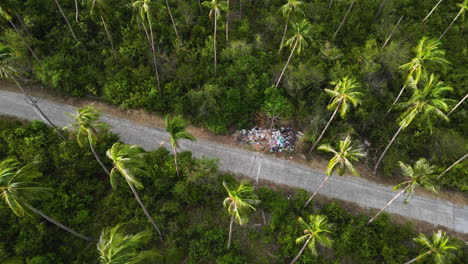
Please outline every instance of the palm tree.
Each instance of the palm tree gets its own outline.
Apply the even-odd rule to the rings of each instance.
[[[110,126],[104,122],[100,122],[101,113],[96,110],[93,106],[90,105],[77,110],[78,115],[68,114],[74,118],[74,122],[71,126],[77,131],[76,136],[77,141],[81,148],[85,143],[89,144],[90,149],[93,154],[95,158],[108,176],[110,176],[110,172],[103,162],[94,148],[98,140],[99,132],[106,132]]]
[[[292,47],[291,53],[276,83],[277,88],[287,67],[293,55],[296,50],[298,55],[302,52],[303,48],[308,47],[307,39],[310,39],[310,32],[312,28],[309,22],[304,18],[301,22],[292,24],[294,35],[290,39],[286,41],[285,46],[289,46]]]
[[[177,30],[177,28],[175,24],[175,23],[171,10],[168,0],[165,0],[168,12],[169,13],[172,24],[177,38],[179,41],[180,42],[181,40]]]
[[[106,33],[106,35],[108,39],[111,46],[113,56],[116,63],[117,63],[117,59],[116,52],[115,50],[113,41],[105,19],[105,14],[106,10],[110,10],[107,1],[109,0],[90,0],[91,2],[91,6],[90,13],[93,18],[97,16],[98,16],[102,23]]]
[[[345,15],[338,28],[335,32],[333,36],[333,40],[334,40],[336,36],[344,24],[353,6],[356,1],[357,0],[352,0],[352,1]]]
[[[226,43],[228,42],[229,38],[229,26],[230,10],[230,1],[228,0],[226,2],[226,22],[225,26],[226,32]]]
[[[393,35],[396,29],[399,25],[404,17],[404,15],[402,15],[396,24],[393,28],[390,34],[386,40],[385,41],[381,48],[383,49],[388,43]]]
[[[468,93],[453,107],[447,115],[448,116],[458,108],[468,97]]]
[[[73,39],[77,42],[78,42],[78,40],[74,32],[72,27],[71,26],[69,21],[62,9],[58,1],[59,0],[54,0],[54,1],[56,4],[67,25],[72,35]]]
[[[139,248],[150,238],[151,234],[150,232],[141,232],[134,235],[126,235],[120,230],[123,225],[118,225],[112,228],[105,228],[101,233],[97,246],[99,254],[99,260],[101,264],[130,264],[148,263],[144,261],[150,261],[160,256],[155,250],[140,251]]]
[[[362,93],[359,90],[361,86],[355,79],[346,76],[340,80],[330,84],[335,85],[334,90],[326,89],[325,88],[325,92],[332,97],[332,102],[326,107],[330,111],[334,110],[334,112],[319,136],[313,145],[309,150],[309,156],[315,147],[324,135],[335,116],[339,112],[341,117],[344,118],[349,110],[351,104],[356,108],[361,102]]]
[[[422,23],[424,23],[430,16],[435,10],[443,0],[439,0],[437,3],[431,10],[428,14],[421,22]]]
[[[170,137],[171,146],[173,151],[174,156],[174,160],[177,174],[179,175],[179,172],[177,158],[177,148],[179,148],[179,140],[184,139],[190,140],[192,141],[196,141],[196,139],[191,133],[186,130],[188,123],[180,116],[176,116],[171,119],[168,114],[165,119],[165,123],[166,131],[169,133]]]
[[[401,189],[401,191],[396,194],[379,212],[368,221],[368,225],[371,223],[381,214],[400,196],[404,193],[406,197],[404,201],[405,205],[414,193],[416,187],[421,187],[429,191],[437,192],[437,187],[431,182],[435,176],[434,174],[435,166],[431,166],[426,159],[422,158],[415,163],[413,167],[400,161],[399,162],[400,167],[403,171],[403,175],[407,178],[407,180],[393,187],[394,191]]]
[[[298,221],[304,230],[304,235],[296,239],[296,244],[300,244],[305,243],[301,249],[298,254],[291,262],[291,264],[295,263],[299,258],[302,254],[306,247],[308,247],[313,255],[316,256],[318,255],[316,247],[318,244],[326,248],[332,248],[333,240],[327,235],[333,232],[331,232],[332,227],[331,224],[327,223],[327,217],[322,215],[309,215],[309,223],[306,222],[299,216]]]
[[[351,139],[349,135],[343,140],[339,140],[339,149],[335,150],[334,148],[327,144],[322,145],[318,148],[321,150],[333,153],[334,155],[330,160],[328,164],[327,168],[325,172],[327,175],[318,188],[311,196],[307,201],[304,206],[305,209],[307,206],[317,194],[325,184],[336,169],[338,170],[338,174],[341,176],[345,173],[346,169],[350,171],[353,175],[358,176],[358,173],[354,167],[353,162],[358,161],[360,157],[364,157],[365,155],[361,149],[354,149],[351,145]]]
[[[451,169],[458,164],[464,160],[468,157],[468,153],[466,154],[462,157],[452,164],[443,172],[436,178],[438,178],[442,177],[444,175]]]
[[[444,58],[445,54],[445,51],[440,49],[441,41],[434,39],[428,39],[427,37],[423,37],[415,48],[414,51],[416,55],[411,61],[407,63],[400,66],[400,69],[407,71],[407,74],[404,85],[396,98],[393,103],[394,106],[399,100],[403,92],[410,82],[412,85],[416,86],[419,81],[424,68],[428,65],[434,64],[438,64],[442,66],[448,65],[450,63]]]
[[[162,91],[160,85],[160,80],[159,76],[157,60],[156,55],[152,25],[152,17],[151,15],[152,11],[152,7],[155,5],[149,0],[133,0],[131,6],[133,9],[133,15],[132,20],[135,19],[140,27],[142,26],[146,36],[152,53],[153,63],[157,85],[159,95],[162,95]]]
[[[304,3],[300,0],[287,0],[287,3],[283,5],[280,9],[280,11],[285,19],[285,25],[283,34],[279,50],[280,54],[281,53],[284,43],[291,15],[294,15],[294,13],[303,13],[303,12],[300,8],[300,6]]]
[[[86,241],[95,241],[95,239],[82,235],[50,217],[38,209],[33,206],[27,201],[43,197],[50,189],[38,186],[33,180],[41,176],[42,175],[32,163],[21,167],[17,160],[9,158],[0,162],[0,194],[6,204],[19,218],[29,214],[29,210],[38,214],[45,219],[70,233]]]
[[[254,206],[260,203],[260,201],[254,193],[253,187],[242,182],[236,189],[229,188],[225,181],[223,185],[227,192],[229,196],[224,199],[223,204],[224,208],[226,208],[228,213],[231,217],[229,228],[229,233],[227,249],[230,249],[232,234],[232,228],[234,221],[242,226],[248,222],[248,218],[247,214],[251,211],[255,211],[256,210]]]
[[[437,230],[439,231],[433,233],[432,240],[423,234],[421,234],[413,240],[418,243],[428,250],[426,251],[415,258],[405,263],[405,264],[409,264],[420,260],[429,256],[430,258],[431,256],[436,264],[450,263],[445,261],[449,258],[451,254],[450,250],[451,251],[455,251],[459,250],[459,246],[455,244],[450,243],[450,240],[446,233],[441,230]]]
[[[110,173],[110,182],[113,189],[116,189],[120,178],[119,174],[125,179],[136,199],[147,217],[159,235],[162,242],[163,240],[161,232],[142,201],[136,189],[142,189],[143,187],[142,183],[136,178],[134,174],[139,173],[145,173],[143,169],[142,169],[145,165],[143,158],[143,150],[139,146],[133,145],[132,146],[120,143],[115,143],[106,153],[108,158],[112,160],[114,166]]]
[[[424,77],[424,79],[428,79],[424,85],[424,87],[420,89],[414,88],[414,92],[411,98],[406,102],[400,103],[396,105],[397,108],[406,110],[400,116],[399,128],[390,141],[382,153],[377,162],[374,169],[374,174],[375,174],[383,158],[391,145],[403,129],[407,128],[414,119],[417,118],[426,123],[426,127],[432,132],[432,119],[439,118],[448,121],[448,118],[444,112],[448,111],[448,99],[442,98],[442,94],[445,92],[454,90],[450,87],[445,85],[432,74],[428,77]]]
[[[217,24],[217,20],[220,18],[221,14],[221,10],[225,10],[227,8],[226,3],[221,0],[213,0],[209,1],[206,1],[202,3],[202,5],[208,8],[210,8],[209,16],[210,20],[212,20],[214,16],[214,35],[213,39],[214,59],[214,67],[215,75],[216,77],[217,69],[217,61],[216,42]]]
[[[447,28],[442,34],[439,38],[439,40],[445,35],[455,22],[458,18],[460,16],[464,16],[465,11],[468,10],[468,0],[465,0],[461,3],[456,4],[460,9],[456,16]]]

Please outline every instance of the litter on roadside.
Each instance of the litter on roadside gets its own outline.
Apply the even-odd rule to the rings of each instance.
[[[236,132],[235,136],[237,143],[248,144],[254,146],[254,148],[258,150],[262,150],[271,152],[275,152],[294,151],[296,142],[303,136],[303,133],[299,131],[295,133],[292,128],[287,127],[285,128],[281,127],[280,129],[262,129],[255,127],[249,130],[244,129]]]

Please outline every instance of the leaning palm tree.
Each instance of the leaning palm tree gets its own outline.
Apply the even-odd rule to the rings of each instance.
[[[453,25],[460,15],[461,16],[463,17],[466,10],[468,10],[468,0],[465,0],[461,3],[456,4],[460,9],[456,16],[452,21],[445,31],[443,32],[439,38],[439,40],[446,34]]]
[[[399,127],[398,129],[380,156],[374,168],[374,174],[375,174],[383,158],[388,150],[402,130],[408,127],[414,119],[418,119],[423,122],[425,122],[425,126],[432,132],[432,119],[437,118],[447,121],[449,120],[444,112],[448,111],[448,103],[450,100],[442,97],[443,93],[454,90],[450,87],[445,85],[434,76],[432,73],[429,77],[425,76],[424,79],[426,79],[424,86],[421,89],[413,88],[414,91],[412,97],[406,102],[400,103],[396,105],[396,109],[404,109],[404,110],[399,119]]]
[[[143,203],[136,189],[143,189],[143,184],[134,175],[138,173],[144,173],[146,172],[142,169],[145,165],[143,158],[144,153],[141,147],[134,145],[131,146],[126,144],[116,143],[106,153],[108,158],[112,160],[114,166],[110,173],[110,182],[113,189],[116,189],[120,179],[119,174],[124,178],[142,209],[144,213],[160,236],[160,240],[163,241],[162,234],[159,228]]]
[[[422,23],[424,23],[431,15],[440,4],[443,0],[439,0],[436,4],[431,10],[428,14],[421,22]]]
[[[468,92],[455,106],[451,109],[447,115],[448,116],[454,112],[468,97]]]
[[[58,8],[68,27],[72,35],[73,39],[77,42],[78,42],[78,40],[69,21],[67,17],[63,11],[61,6],[58,1],[59,0],[54,0],[54,1]]]
[[[354,167],[353,162],[358,161],[360,157],[364,157],[365,155],[361,149],[354,149],[351,144],[351,139],[349,135],[343,140],[339,140],[339,146],[338,150],[336,150],[328,144],[321,145],[318,150],[321,150],[333,153],[334,155],[330,160],[328,164],[327,168],[325,172],[327,176],[325,178],[315,192],[311,196],[307,201],[304,206],[305,209],[311,201],[315,197],[325,184],[336,169],[341,177],[348,169],[353,175],[357,176],[359,175]]]
[[[151,236],[151,232],[141,232],[134,235],[125,235],[121,229],[122,225],[118,225],[112,228],[106,228],[102,230],[97,246],[99,254],[99,260],[101,264],[132,264],[149,263],[146,261],[152,261],[161,256],[154,250],[148,250],[142,251],[140,250],[141,246],[145,244]]]
[[[448,168],[437,177],[438,178],[442,177],[444,175],[451,169],[458,164],[464,160],[468,157],[468,153],[467,153],[459,159],[448,167]]]
[[[210,9],[209,16],[210,20],[214,19],[214,25],[213,42],[214,62],[214,71],[216,77],[217,69],[217,55],[216,48],[217,24],[217,20],[220,19],[221,13],[221,11],[227,9],[227,6],[225,2],[221,0],[213,0],[209,1],[206,1],[202,3],[202,5]]]
[[[415,192],[415,187],[422,187],[422,188],[432,192],[437,192],[437,186],[433,184],[432,180],[433,180],[435,176],[434,172],[435,170],[435,166],[431,166],[426,159],[422,158],[415,163],[413,167],[400,161],[399,162],[400,167],[402,170],[404,176],[408,179],[403,182],[393,187],[394,191],[401,189],[379,212],[368,221],[368,225],[371,223],[391,205],[397,198],[403,194],[407,195],[404,200],[405,205],[411,197]]]
[[[166,131],[169,133],[172,150],[173,150],[175,166],[177,174],[179,175],[179,172],[177,158],[177,148],[179,148],[179,140],[184,139],[190,140],[192,141],[196,141],[196,139],[191,133],[186,130],[188,123],[184,120],[182,116],[176,116],[171,119],[168,114],[165,119],[165,123]]]
[[[299,216],[298,221],[303,229],[304,235],[296,239],[296,244],[300,244],[305,243],[301,249],[298,254],[290,263],[293,264],[297,261],[304,251],[307,246],[315,257],[318,255],[316,248],[318,244],[326,248],[332,248],[333,240],[327,235],[333,232],[331,232],[332,227],[331,224],[327,223],[327,217],[322,215],[309,215],[309,223],[306,222]]]
[[[167,9],[170,16],[171,21],[177,38],[179,41],[180,42],[181,40],[177,30],[177,28],[173,17],[169,3],[169,1],[167,0],[165,0]]]
[[[415,258],[405,263],[405,264],[409,264],[421,260],[425,258],[432,257],[432,258],[436,264],[440,264],[451,263],[448,260],[453,251],[459,251],[459,246],[454,243],[450,243],[450,238],[441,230],[437,230],[439,231],[433,233],[432,240],[430,240],[425,234],[421,234],[416,238],[414,238],[414,241],[423,246],[427,250]]]
[[[284,43],[288,27],[291,16],[295,15],[297,13],[302,13],[303,15],[303,11],[299,8],[304,3],[300,0],[287,0],[287,3],[283,5],[280,9],[280,11],[282,14],[285,20],[285,25],[283,34],[279,50],[280,54],[281,53]]]
[[[114,56],[114,60],[117,64],[117,57],[113,42],[112,37],[110,33],[109,28],[106,22],[105,17],[105,12],[110,9],[109,5],[108,4],[108,0],[87,0],[90,1],[90,6],[91,4],[90,11],[91,16],[94,20],[94,18],[98,17],[101,21],[105,30],[106,34],[107,37],[111,46],[112,52],[113,58]]]
[[[419,81],[424,68],[425,68],[429,65],[433,65],[437,64],[444,67],[450,63],[444,58],[445,54],[444,50],[440,49],[441,41],[434,39],[430,39],[426,37],[423,37],[415,48],[414,51],[416,56],[409,62],[400,66],[400,68],[406,71],[407,73],[404,84],[398,95],[394,101],[392,105],[394,105],[398,102],[406,87],[410,84],[416,86]]]
[[[357,0],[352,0],[352,1],[346,13],[339,26],[335,32],[333,36],[333,41],[336,37],[336,36],[344,24],[347,18],[348,17],[351,10],[356,1]]]
[[[94,107],[90,105],[85,107],[78,109],[77,114],[78,115],[68,114],[74,118],[74,123],[68,127],[73,127],[76,131],[76,137],[78,144],[82,147],[86,144],[88,144],[95,158],[108,176],[110,176],[110,172],[99,156],[94,147],[98,141],[99,133],[106,132],[110,127],[107,123],[101,122],[99,120],[102,114],[94,108]]]
[[[346,76],[340,80],[330,84],[335,85],[334,90],[326,89],[325,88],[325,92],[332,97],[332,102],[326,107],[330,111],[334,111],[328,122],[315,142],[309,150],[309,156],[315,148],[315,147],[320,141],[324,135],[335,116],[339,112],[341,117],[344,118],[349,110],[351,104],[356,108],[361,101],[362,94],[359,90],[361,86],[355,79]]]
[[[253,187],[242,182],[236,189],[232,189],[223,181],[223,185],[227,192],[229,196],[225,198],[222,205],[226,208],[228,213],[231,217],[229,228],[229,232],[227,249],[230,249],[232,234],[232,227],[234,222],[236,222],[242,226],[248,222],[248,213],[253,210],[254,211],[256,210],[254,206],[260,203],[260,201],[254,193]]]
[[[50,189],[38,186],[34,180],[42,175],[37,169],[34,164],[29,164],[24,166],[20,166],[19,162],[11,157],[0,162],[0,195],[6,204],[19,218],[29,214],[31,211],[38,214],[45,219],[72,234],[86,241],[95,241],[95,239],[85,236],[75,231],[50,217],[38,209],[32,206],[28,201],[44,197]]]
[[[289,46],[293,48],[292,49],[287,61],[277,81],[275,86],[278,87],[283,75],[286,70],[295,51],[296,51],[299,56],[303,49],[308,46],[307,40],[310,39],[310,32],[312,28],[311,24],[304,18],[301,22],[292,24],[293,29],[294,33],[292,37],[286,41],[285,46]]]

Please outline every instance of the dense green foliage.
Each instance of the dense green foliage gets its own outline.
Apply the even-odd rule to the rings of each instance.
[[[161,228],[166,244],[161,243],[127,186],[122,184],[113,191],[108,178],[87,146],[82,148],[75,140],[63,141],[49,128],[41,122],[23,124],[17,121],[0,120],[0,160],[11,157],[24,164],[35,161],[43,176],[36,179],[37,183],[52,190],[52,195],[34,202],[33,206],[40,208],[49,215],[81,233],[97,238],[102,231],[122,223],[121,232],[128,234],[138,234],[143,231],[152,232],[152,237],[146,242],[128,246],[132,250],[156,250],[163,259],[161,263],[179,263],[185,259],[190,263],[287,263],[300,251],[295,239],[303,234],[303,228],[297,222],[298,215],[308,219],[310,214],[319,214],[327,216],[331,231],[329,235],[334,242],[333,249],[317,248],[319,257],[315,258],[311,252],[305,251],[297,263],[402,263],[421,253],[423,249],[411,239],[418,235],[409,224],[404,226],[391,224],[387,217],[380,218],[371,226],[365,226],[369,217],[349,213],[334,202],[321,208],[302,210],[307,194],[299,190],[292,195],[261,186],[255,192],[261,202],[250,216],[250,222],[242,226],[234,225],[233,244],[230,250],[226,250],[230,217],[222,206],[227,193],[223,186],[223,181],[232,186],[237,185],[233,176],[217,173],[215,160],[194,160],[189,152],[179,153],[180,174],[176,173],[173,157],[167,149],[158,149],[144,155],[145,165],[137,176],[144,188],[138,191],[143,201]],[[0,203],[0,242],[2,257],[22,257],[27,264],[69,264],[94,263],[100,258],[97,246],[77,238],[38,217],[18,217],[2,203]],[[103,134],[104,141],[95,147],[102,157],[106,149],[110,148],[116,136]],[[455,253],[453,263],[462,263],[468,253],[466,248]],[[100,249],[108,253],[101,243]],[[457,240],[450,242],[462,245]]]
[[[59,1],[79,42],[75,41],[53,0],[5,0],[1,4],[10,14],[20,32],[42,61],[42,65],[34,59],[8,22],[0,30],[0,42],[11,45],[20,64],[40,82],[64,94],[81,97],[93,96],[126,108],[143,108],[153,112],[181,114],[190,118],[192,122],[219,133],[226,133],[233,129],[252,126],[256,113],[264,111],[270,118],[290,119],[290,124],[308,131],[306,141],[314,143],[330,115],[326,108],[328,99],[323,89],[331,89],[329,82],[349,76],[359,81],[363,96],[361,105],[343,120],[335,120],[322,140],[325,144],[343,133],[355,133],[360,143],[369,142],[367,163],[373,164],[399,126],[397,120],[402,111],[395,109],[385,115],[402,87],[408,80],[408,71],[401,67],[417,55],[413,50],[423,37],[438,38],[458,13],[460,0],[444,0],[425,22],[420,23],[434,5],[433,1],[418,1],[402,0],[390,1],[360,0],[355,2],[338,34],[332,39],[352,1],[334,1],[330,8],[327,0],[307,0],[289,15],[279,10],[286,0],[232,1],[229,8],[229,42],[224,36],[226,17],[226,8],[220,8],[220,17],[217,21],[217,73],[215,77],[213,59],[213,17],[209,18],[209,8],[198,6],[197,1],[169,0],[180,41],[176,36],[165,2],[153,0],[147,24],[137,23],[131,1],[114,0],[98,1],[106,4],[98,7],[90,5],[94,1],[78,1],[79,16],[76,22],[74,1]],[[386,175],[398,172],[397,161],[411,162],[425,156],[440,172],[466,153],[468,143],[462,132],[467,131],[466,110],[462,104],[450,117],[450,122],[434,121],[432,131],[425,124],[418,121],[401,134],[385,156],[383,169]],[[450,64],[425,64],[423,69],[436,74],[454,91],[443,95],[451,100],[450,108],[466,95],[468,83],[466,33],[466,20],[458,19],[442,39],[441,49],[445,51],[445,58]],[[270,88],[276,82],[294,44],[278,53],[287,19],[290,23],[284,39],[289,40],[294,34],[293,25],[303,20],[309,21],[311,29],[307,31],[307,42],[293,55],[277,91]],[[439,182],[445,186],[464,190],[468,189],[467,161],[452,168]],[[152,26],[161,89],[158,88],[153,62],[153,54],[142,25]],[[380,48],[400,16],[404,17],[386,47]],[[411,97],[412,91],[407,88],[399,102],[405,102]],[[115,48],[116,61],[109,38]],[[287,107],[279,112],[280,105]],[[104,28],[109,29],[110,39]]]

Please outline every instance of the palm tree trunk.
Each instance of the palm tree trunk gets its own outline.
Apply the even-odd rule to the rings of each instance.
[[[344,23],[348,16],[355,2],[355,0],[353,0],[345,15],[345,16],[341,22],[338,28],[334,34],[333,36],[333,40],[334,40],[336,36],[344,24]]]
[[[328,8],[331,8],[332,4],[333,4],[334,0],[330,0]]]
[[[294,264],[299,258],[302,254],[305,249],[312,238],[313,237],[309,237],[301,249],[296,257],[292,260],[290,264]]]
[[[445,35],[455,22],[462,13],[463,11],[463,9],[461,9],[458,13],[457,15],[450,24],[447,28],[442,34],[439,38],[440,41],[441,39],[444,35]]]
[[[381,0],[381,2],[380,2],[378,10],[375,15],[377,17],[381,12],[386,3],[387,0]]]
[[[290,11],[288,11],[288,13],[285,25],[283,34],[280,46],[279,52],[280,54],[283,48],[284,42],[288,27],[289,19],[290,15]]]
[[[229,10],[229,4],[230,4],[229,0],[227,0],[227,4],[226,17],[226,43],[228,42],[229,38],[229,13],[230,15]]]
[[[394,33],[394,32],[402,20],[404,16],[401,16],[397,23],[392,30],[391,33],[384,43],[381,48],[383,49],[387,44],[391,38]]]
[[[398,95],[392,104],[393,105],[395,105],[399,100],[406,87],[407,83],[406,81],[405,83],[400,91]],[[391,110],[391,106],[390,108],[387,113],[388,114]]]
[[[175,148],[173,147],[172,146],[173,151],[175,166],[177,175],[179,176],[178,162],[177,159],[177,152]]]
[[[227,249],[229,250],[230,248],[232,236],[232,228],[234,220],[234,216],[231,216],[231,218],[229,228],[228,242]]]
[[[336,107],[336,108],[331,117],[327,123],[325,127],[322,131],[320,135],[316,141],[313,145],[309,150],[309,154],[310,156],[312,152],[315,148],[318,143],[322,138],[327,130],[332,121],[337,113],[342,102],[341,100]]]
[[[148,23],[150,28],[151,35],[148,31],[148,30],[145,25],[144,20],[142,24],[142,25],[149,43],[150,48],[152,53],[153,63],[157,85],[158,90],[160,97],[162,94],[162,92],[160,86],[160,82],[158,68],[154,43],[153,35],[152,30],[151,22],[149,19]]]
[[[198,0],[198,4],[200,12],[201,14],[202,12],[201,0]]]
[[[460,100],[451,110],[447,115],[448,116],[455,110],[465,101],[468,96],[468,94],[466,94],[463,99]]]
[[[368,221],[367,225],[371,224],[374,220],[388,208],[394,201],[410,187],[409,183],[408,186],[407,186],[394,196],[381,210]]]
[[[331,175],[332,174],[328,175],[327,175],[325,179],[323,180],[321,184],[318,188],[311,196],[307,201],[304,206],[303,209],[305,209],[308,205],[318,193],[323,187],[325,184],[329,179]]]
[[[117,59],[115,50],[111,35],[110,34],[109,29],[108,31],[107,23],[106,23],[102,14],[100,14],[100,17],[104,27],[106,34],[111,45],[112,53],[115,61],[117,64]]]
[[[444,172],[440,174],[437,178],[439,178],[446,174],[449,170],[462,161],[468,157],[468,153],[466,154],[461,158],[447,168]]]
[[[404,121],[403,123],[399,128],[392,138],[388,145],[386,147],[381,155],[378,160],[375,166],[373,173],[376,174],[376,172],[380,164],[380,163],[385,155],[389,148],[393,143],[396,138],[402,130],[405,125]]]
[[[77,23],[79,23],[78,16],[79,16],[78,1],[78,0],[73,1],[75,2],[75,19]]]
[[[34,51],[28,44],[26,41],[21,35],[18,29],[15,24],[14,24],[12,20],[9,20],[10,25],[11,25],[19,37],[20,37],[22,41],[26,46],[38,63],[42,66],[42,62],[40,61],[38,57]]]
[[[409,261],[404,263],[405,264],[410,264],[415,262],[419,260],[426,255],[428,255],[432,253],[432,251],[428,251],[424,253]]]
[[[95,158],[103,169],[108,176],[110,176],[110,173],[108,169],[102,161],[99,156],[95,150],[91,140],[90,141],[90,136],[88,136],[88,140],[89,142],[90,148]]]
[[[141,207],[144,212],[146,216],[150,221],[153,226],[156,230],[159,235],[160,240],[164,243],[163,237],[161,232],[154,220],[149,213],[147,209],[140,198],[140,197],[137,192],[133,185],[127,179],[127,182],[137,201]]]
[[[294,45],[290,55],[280,75],[275,86],[278,87],[284,73],[288,65],[289,64],[292,57],[298,44],[299,39],[297,39]]]
[[[171,10],[171,9],[169,5],[168,0],[166,0],[166,3],[168,11],[169,14],[174,28],[176,35],[176,36],[180,43],[181,41],[181,40],[178,33],[175,23]]]
[[[64,13],[59,3],[58,4],[58,0],[54,0],[54,1],[56,4],[59,10],[66,22],[66,24],[67,24],[70,31],[75,41],[78,42],[78,41],[74,32],[70,24],[68,19]]]
[[[438,2],[432,9],[428,14],[421,22],[422,23],[424,23],[430,16],[435,10],[443,0],[439,0]]]
[[[214,65],[215,77],[217,73],[217,62],[216,45],[216,39],[217,23],[217,16],[216,12],[213,13],[215,13],[214,36],[214,44],[213,42],[214,50]]]
[[[25,204],[29,209],[38,214],[45,219],[50,222],[54,224],[68,232],[84,240],[92,242],[97,242],[97,240],[93,238],[87,237],[79,233],[64,225],[48,216],[46,214],[30,205],[26,203]]]

